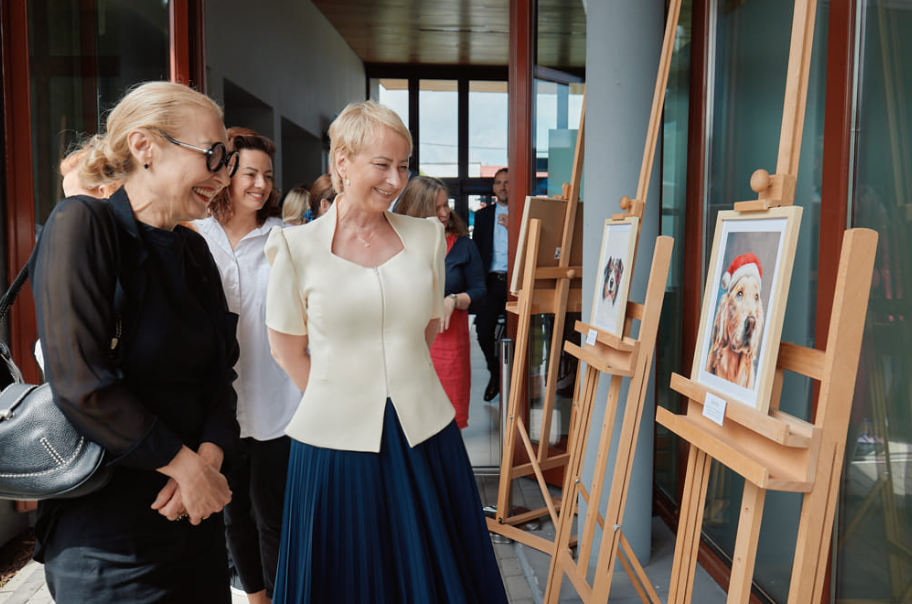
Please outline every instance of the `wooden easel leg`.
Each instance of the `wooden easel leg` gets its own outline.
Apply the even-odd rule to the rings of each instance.
[[[519,293],[518,308],[518,324],[511,380],[510,396],[508,403],[508,424],[505,428],[500,477],[496,518],[498,523],[503,523],[512,513],[511,495],[512,487],[514,454],[517,432],[520,428],[519,421],[519,403],[522,389],[517,385],[521,384],[526,372],[526,356],[528,351],[530,334],[530,323],[536,264],[542,222],[533,218],[528,225],[527,255],[530,260],[525,264],[523,277],[524,289]]]
[[[569,489],[563,492],[563,499],[555,542],[554,552],[551,557],[544,597],[544,604],[557,604],[565,570],[562,561],[562,553],[570,553],[569,541],[572,528],[575,507],[573,503],[577,496],[576,484],[572,484]]]
[[[622,380],[620,376],[610,376],[609,393],[602,426],[600,430],[601,436],[595,462],[595,472],[593,477],[584,525],[580,527],[580,547],[577,564],[582,568],[588,568],[594,534],[598,522],[599,510],[604,482],[604,476],[612,437]],[[614,539],[610,533],[613,527],[605,526],[603,535],[603,539]]]
[[[765,500],[766,490],[748,481],[745,481],[738,530],[732,564],[732,572],[727,600],[728,604],[738,604],[747,603],[749,599],[762,517]]]
[[[832,526],[839,484],[839,480],[832,480],[833,466],[837,453],[832,447],[826,447],[821,450],[818,471],[812,491],[804,496],[803,500],[788,600],[788,604],[801,604],[820,602],[826,571]]]
[[[515,386],[510,388],[510,394],[508,402],[508,419],[504,435],[504,445],[502,455],[496,517],[498,522],[503,523],[512,513],[511,492],[512,488],[514,455],[518,428],[518,413],[521,388]],[[530,325],[525,312],[520,314],[515,351],[515,357],[511,377],[511,384],[516,385],[520,384],[525,374],[525,361],[528,348]],[[529,303],[527,299],[529,294],[521,292],[521,309],[526,308]],[[533,246],[533,251],[537,251],[537,246]]]
[[[618,556],[618,560],[622,563],[623,567],[634,586],[641,600],[645,604],[661,604],[661,600],[651,583],[643,568],[622,531],[620,530],[619,541],[619,545],[623,555]]]
[[[707,486],[712,459],[708,454],[691,444],[690,449],[675,549],[668,604],[689,604],[692,596],[693,581],[696,568]]]
[[[545,603],[557,604],[565,572],[573,572],[564,567],[562,553],[570,551],[570,544],[574,518],[577,510],[578,484],[585,449],[586,437],[581,428],[590,426],[591,412],[597,391],[600,371],[587,365],[581,393],[580,390],[578,406],[573,410],[576,418],[572,425],[572,441],[569,461],[566,469],[560,514],[556,532],[554,554],[551,559],[544,598]]]

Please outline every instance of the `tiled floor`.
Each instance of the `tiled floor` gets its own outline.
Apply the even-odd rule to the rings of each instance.
[[[475,317],[470,317],[470,339],[472,346],[471,358],[472,362],[471,370],[472,382],[469,412],[469,426],[461,431],[470,460],[479,473],[499,470],[501,458],[500,429],[500,396],[487,403],[483,399],[483,393],[489,379],[489,375],[483,355],[477,343],[473,322]]]

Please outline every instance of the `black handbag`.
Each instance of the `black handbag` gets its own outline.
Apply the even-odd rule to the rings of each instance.
[[[102,488],[111,478],[113,467],[105,465],[105,451],[101,446],[87,439],[73,427],[55,402],[49,384],[35,385],[25,384],[6,344],[0,341],[0,355],[8,371],[5,376],[0,365],[0,439],[0,498],[18,500],[35,500],[78,497]],[[0,321],[4,318],[28,277],[27,263],[0,301]],[[116,332],[120,331],[119,317]]]

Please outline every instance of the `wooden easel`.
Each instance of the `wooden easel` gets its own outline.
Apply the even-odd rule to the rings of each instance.
[[[608,602],[614,563],[620,546],[627,558],[620,558],[642,600],[658,603],[658,598],[623,534],[622,523],[642,416],[673,243],[671,238],[661,237],[657,240],[644,304],[628,303],[623,338],[596,331],[596,344],[582,348],[567,342],[565,348],[587,364],[583,386],[574,410],[578,415],[574,428],[575,435],[568,475],[564,488],[565,502],[557,527],[556,552],[552,557],[545,597],[545,603],[557,603],[564,574],[568,576],[584,602]],[[626,213],[613,215],[614,220],[636,215],[641,226],[653,164],[681,4],[680,0],[673,0],[670,5],[636,199],[622,198],[621,207]],[[583,487],[581,476],[597,388],[602,373],[610,375],[609,390],[590,493]],[[599,514],[601,499],[614,430],[622,381],[625,376],[630,378],[622,426],[616,447],[616,457],[605,518]],[[587,503],[586,518],[580,520],[578,560],[573,559],[570,549],[574,544],[572,533],[578,495]],[[602,527],[602,541],[596,560],[595,583],[590,587],[587,578],[596,526]],[[630,338],[633,318],[641,321],[637,339]],[[576,329],[582,333],[590,333],[590,326],[578,322]]]
[[[564,348],[586,364],[586,372],[579,398],[577,427],[589,426],[601,373],[610,375],[609,390],[590,492],[583,486],[581,478],[588,433],[577,430],[564,492],[565,501],[557,528],[556,552],[552,557],[544,602],[557,603],[564,573],[568,576],[584,602],[608,602],[612,574],[598,572],[602,567],[613,568],[619,545],[623,548],[628,559],[624,564],[638,590],[642,589],[628,561],[637,568],[636,574],[643,573],[623,534],[621,527],[645,399],[673,245],[671,237],[658,237],[644,304],[628,302],[623,338],[619,338],[578,322],[576,328],[581,334],[595,330],[596,343],[581,348],[567,341]],[[606,515],[602,518],[599,511],[617,412],[622,381],[627,376],[630,380],[621,432],[619,438]],[[590,587],[586,578],[597,524],[603,531],[594,585]],[[588,504],[585,519],[581,518],[578,536],[579,549],[576,561],[571,555],[573,523],[577,508],[577,495]],[[629,336],[634,318],[641,322],[637,340]],[[658,598],[648,581],[644,582],[657,604]]]
[[[538,267],[541,220],[532,219],[527,226],[521,287],[516,303],[507,303],[507,310],[519,315],[508,405],[508,422],[505,428],[496,517],[487,519],[489,531],[503,535],[549,554],[553,553],[553,542],[516,527],[549,514],[556,527],[561,500],[551,496],[543,472],[565,466],[569,459],[569,452],[551,456],[549,449],[549,439],[556,392],[566,313],[581,311],[581,288],[571,288],[574,281],[581,278],[581,266],[569,266],[578,209],[584,147],[585,101],[584,100],[574,159],[571,183],[564,216],[560,255],[557,267]],[[532,442],[523,418],[520,398],[524,391],[521,385],[525,377],[532,314],[554,314],[551,354],[547,373],[539,443],[537,448]],[[511,499],[512,480],[529,475],[535,475],[546,507],[518,514],[512,514]],[[518,436],[530,461],[524,464],[513,465]],[[571,446],[575,411],[571,411],[568,450]],[[547,283],[544,289],[536,286],[540,283]]]
[[[745,477],[728,597],[730,604],[749,601],[766,490],[775,490],[804,493],[788,602],[794,604],[820,603],[823,591],[850,412],[878,234],[867,229],[852,229],[844,235],[826,350],[819,350],[782,342],[778,352],[775,380],[769,400],[768,415],[733,401],[727,405],[722,427],[701,415],[708,389],[675,373],[672,377],[671,388],[689,398],[686,415],[677,415],[658,407],[657,422],[691,443],[670,587],[669,604],[690,603],[712,458]],[[751,212],[794,203],[816,4],[815,0],[796,0],[777,170],[773,176],[760,169],[751,178],[752,189],[759,194],[758,200],[736,203],[735,211]],[[788,370],[818,381],[820,386],[816,416],[811,424],[778,410],[784,373]]]
[[[734,402],[728,405],[722,427],[701,415],[707,391],[702,385],[674,373],[670,386],[690,399],[686,415],[676,415],[663,408],[657,408],[657,422],[691,443],[668,604],[690,603],[711,460],[716,459],[745,478],[728,598],[729,603],[748,602],[766,491],[775,490],[804,493],[788,603],[797,604],[819,603],[823,588],[847,430],[878,234],[866,229],[852,229],[844,237],[826,351],[781,342],[769,415]],[[815,421],[811,424],[777,410],[785,370],[789,370],[820,382],[820,393]]]

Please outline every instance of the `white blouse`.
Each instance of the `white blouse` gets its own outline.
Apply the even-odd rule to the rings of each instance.
[[[425,330],[431,319],[443,316],[446,244],[442,224],[435,218],[424,220],[387,212],[385,216],[402,241],[404,249],[377,268],[367,268],[334,255],[331,250],[337,217],[335,203],[325,215],[307,225],[272,230],[265,251],[272,265],[267,302],[267,326],[281,333],[308,336],[311,365],[307,387],[299,407],[286,430],[288,435],[310,445],[341,450],[379,452],[386,399],[390,398],[409,444],[414,447],[440,431],[454,419],[454,411],[436,375],[425,339]]]
[[[263,250],[272,227],[280,228],[285,224],[278,218],[270,218],[260,227],[250,232],[232,249],[227,235],[220,224],[211,217],[193,223],[201,235],[205,238],[220,274],[229,309],[239,315],[237,335],[240,351],[239,360],[235,367],[238,377],[234,385],[238,398],[237,415],[242,437],[250,437],[262,441],[274,439],[282,436],[301,399],[301,392],[271,356],[265,323],[266,315],[266,300],[270,267]]]

